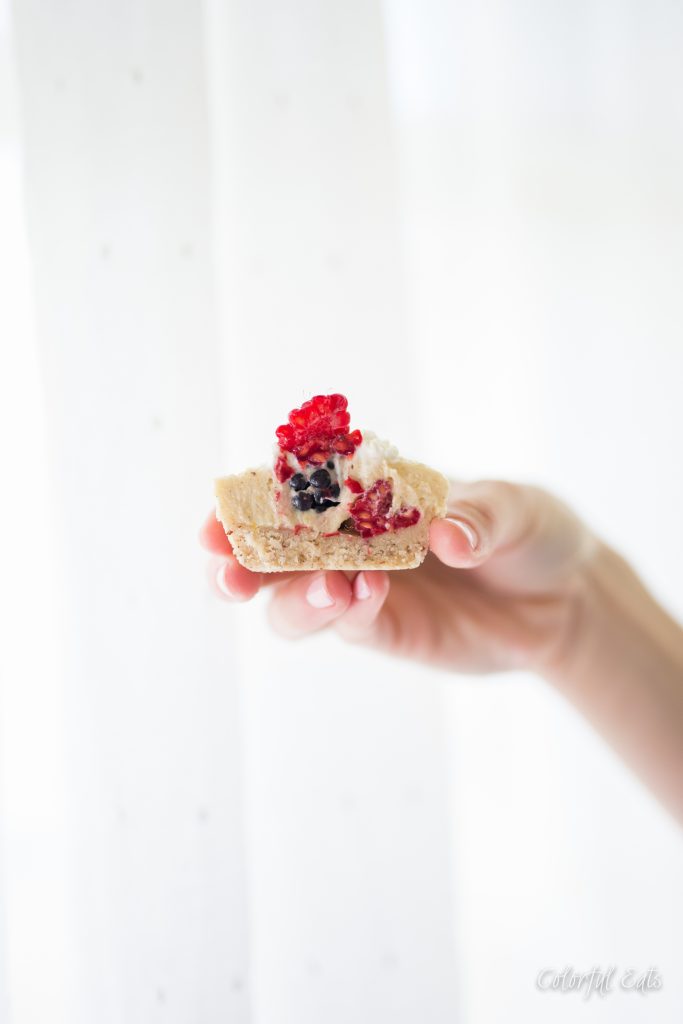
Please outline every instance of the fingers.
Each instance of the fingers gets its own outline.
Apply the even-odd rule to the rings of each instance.
[[[286,637],[295,638],[320,630],[341,617],[353,601],[352,584],[341,570],[311,573],[297,573],[276,590],[269,609],[270,621],[277,632]]]
[[[369,638],[376,626],[390,587],[389,575],[385,572],[377,571],[359,572],[351,582],[343,572],[332,571],[304,575],[298,574],[276,591],[270,609],[271,623],[280,634],[290,638],[296,638],[332,625],[345,640],[360,641]]]
[[[351,602],[346,611],[334,622],[335,630],[347,641],[358,642],[369,639],[376,630],[379,617],[389,592],[390,582],[388,573],[381,571],[358,572],[353,582]]]
[[[211,512],[200,532],[200,543],[215,556],[209,563],[208,572],[210,583],[215,593],[223,599],[234,602],[246,602],[255,596],[263,586],[281,584],[274,595],[270,610],[271,623],[280,634],[294,639],[333,624],[346,640],[359,640],[371,634],[389,590],[389,576],[383,572],[360,572],[351,582],[343,572],[259,574],[249,571],[237,561],[222,526]]]
[[[262,584],[261,574],[252,572],[241,566],[233,554],[230,553],[219,558],[217,557],[210,560],[208,571],[210,583],[218,596],[225,600],[242,602],[250,600],[259,590]]]

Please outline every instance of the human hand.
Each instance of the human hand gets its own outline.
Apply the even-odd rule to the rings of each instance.
[[[329,627],[346,639],[402,657],[463,672],[483,672],[519,668],[550,670],[568,655],[577,621],[582,568],[598,544],[592,534],[562,502],[538,488],[493,481],[451,485],[447,518],[433,521],[430,531],[430,552],[420,568],[395,572],[363,571],[354,575],[338,571],[262,574],[250,572],[237,562],[222,527],[211,513],[201,532],[202,543],[214,556],[211,569],[218,593],[231,600],[248,601],[263,587],[271,590],[270,619],[276,631],[293,639]]]

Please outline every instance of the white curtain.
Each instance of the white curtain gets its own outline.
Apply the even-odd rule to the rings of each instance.
[[[520,674],[489,680],[453,679],[346,648],[332,636],[288,646],[266,630],[263,605],[222,607],[207,590],[195,532],[211,504],[211,477],[266,459],[275,426],[293,405],[318,390],[347,393],[354,422],[389,436],[405,452],[461,475],[535,479],[559,491],[632,559],[670,609],[683,616],[681,431],[683,208],[683,15],[669,3],[614,3],[271,0],[15,0],[11,10],[0,2],[0,309],[2,429],[8,452],[0,538],[4,582],[0,756],[0,1020],[13,1024],[193,1022],[442,1024],[583,1019],[578,997],[537,991],[541,968],[657,967],[665,986],[647,997],[618,992],[589,1006],[600,1021],[675,1023],[683,1016],[681,832],[582,721],[542,684]]]

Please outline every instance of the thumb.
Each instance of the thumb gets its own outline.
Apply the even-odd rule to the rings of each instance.
[[[485,481],[469,483],[453,482],[449,494],[446,518],[433,521],[430,530],[430,549],[445,565],[458,568],[486,567],[485,575],[497,583],[531,590],[547,586],[569,570],[591,546],[591,536],[585,526],[563,502],[540,488],[501,481]]]

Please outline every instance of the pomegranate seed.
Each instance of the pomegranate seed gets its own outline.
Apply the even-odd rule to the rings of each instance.
[[[361,484],[356,480],[352,478],[348,477],[344,482],[347,487],[352,493],[356,494],[360,494],[363,492],[363,488]]]
[[[276,462],[274,470],[276,478],[279,482],[283,483],[287,480],[294,474],[294,470],[283,456],[279,456]]]

